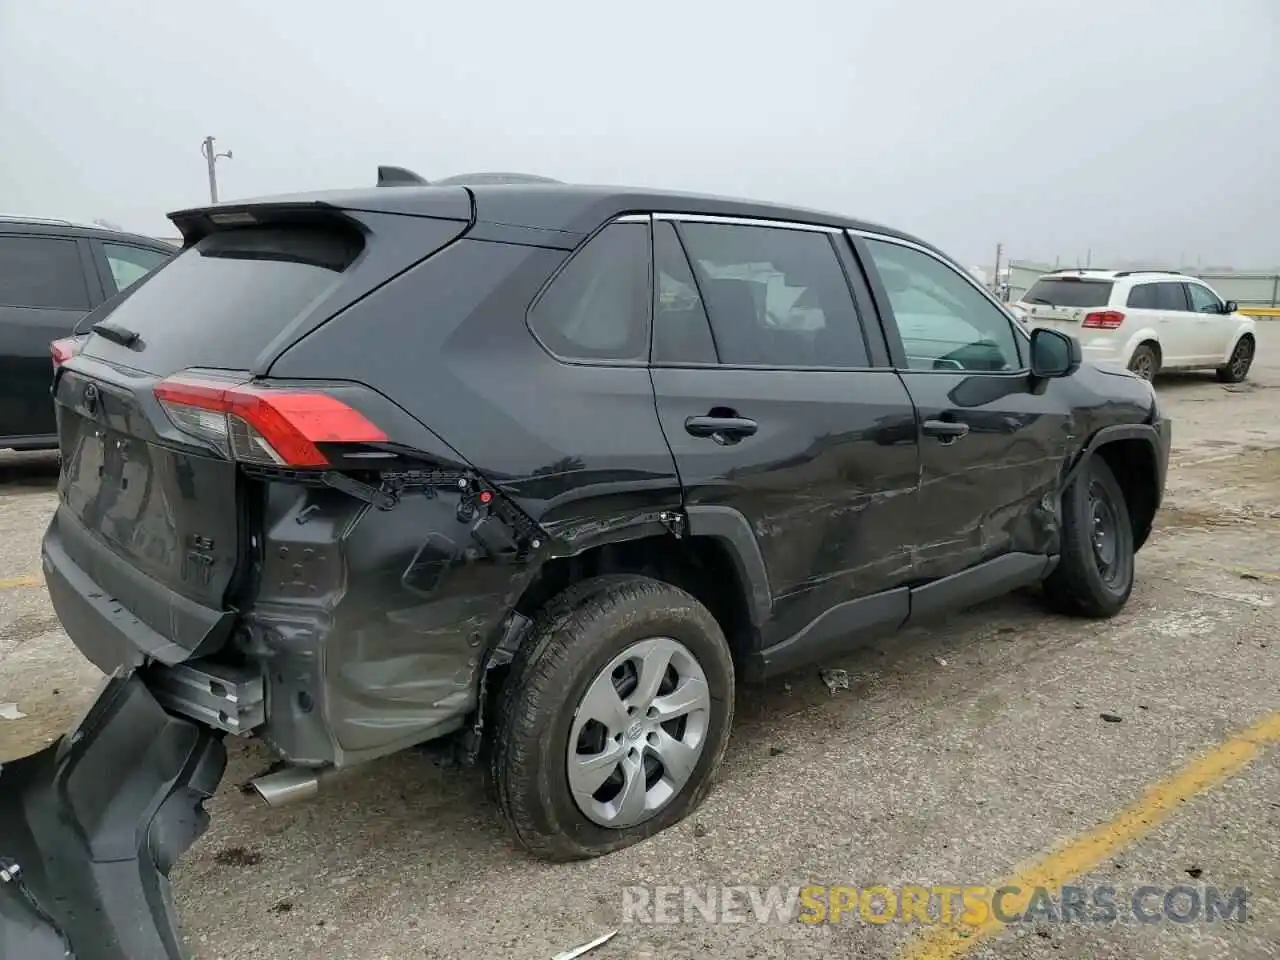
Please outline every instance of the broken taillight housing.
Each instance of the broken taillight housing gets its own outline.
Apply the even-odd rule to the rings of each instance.
[[[83,341],[84,337],[69,337],[55,340],[50,343],[50,349],[53,366],[55,371],[78,353]]]
[[[1118,328],[1123,322],[1125,318],[1124,314],[1118,311],[1108,310],[1088,313],[1084,318],[1082,325],[1085,328],[1103,329],[1110,330]]]
[[[347,404],[324,391],[293,388],[279,388],[180,374],[159,382],[153,392],[176,428],[212,443],[237,460],[250,463],[298,467],[323,467],[330,462],[318,444],[383,442],[388,439],[384,432]]]

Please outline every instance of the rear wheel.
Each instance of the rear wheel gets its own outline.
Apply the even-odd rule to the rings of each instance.
[[[1106,461],[1095,452],[1064,494],[1061,558],[1058,565],[1044,584],[1045,594],[1052,605],[1063,612],[1099,618],[1113,616],[1125,606],[1132,590],[1134,574],[1134,539],[1130,517],[1123,491]]]
[[[1217,369],[1216,374],[1219,381],[1226,383],[1238,383],[1246,380],[1255,352],[1255,345],[1254,338],[1246,333],[1237,343],[1227,364]]]
[[[728,646],[716,620],[700,602],[673,585],[639,576],[612,576],[583,581],[549,603],[531,637],[514,659],[500,701],[490,773],[501,811],[521,844],[534,855],[553,861],[585,859],[630,846],[680,821],[704,799],[727,746],[733,706],[734,670]]]
[[[1154,347],[1150,344],[1143,343],[1135,349],[1127,368],[1145,380],[1151,381],[1159,370],[1159,357]]]

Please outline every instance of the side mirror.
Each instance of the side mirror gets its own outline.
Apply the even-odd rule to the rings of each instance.
[[[1079,368],[1083,359],[1082,349],[1077,339],[1058,330],[1047,328],[1036,328],[1031,332],[1030,347],[1032,376],[1041,379],[1057,378],[1069,376]]]
[[[1227,301],[1224,306],[1223,313],[1228,315],[1235,313],[1239,310],[1239,304],[1235,301]]]

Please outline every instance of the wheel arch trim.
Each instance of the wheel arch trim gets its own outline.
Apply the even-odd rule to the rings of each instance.
[[[1163,361],[1163,348],[1157,331],[1153,328],[1147,327],[1130,336],[1126,344],[1120,363],[1127,368],[1138,348],[1147,343],[1154,344],[1158,360]]]
[[[1158,478],[1162,472],[1159,468],[1161,445],[1159,432],[1152,424],[1120,424],[1103,427],[1094,433],[1076,457],[1074,462],[1060,480],[1060,493],[1066,490],[1098,448],[1113,442],[1126,439],[1143,439],[1149,444],[1152,456],[1157,466]]]
[[[1255,358],[1257,340],[1256,331],[1253,324],[1248,324],[1241,327],[1230,340],[1222,360],[1223,365],[1229,364],[1236,349],[1241,341],[1245,336],[1249,336],[1254,341],[1255,347]]]
[[[773,599],[766,567],[753,530],[746,517],[733,507],[718,505],[690,505],[685,508],[689,535],[719,540],[725,546],[746,590],[748,607],[752,624],[757,627],[763,625],[772,615]]]

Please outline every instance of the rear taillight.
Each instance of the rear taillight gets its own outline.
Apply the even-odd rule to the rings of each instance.
[[[386,434],[357,411],[335,397],[320,391],[256,386],[178,374],[157,384],[153,392],[177,428],[215,444],[239,461],[295,467],[320,467],[330,463],[318,444],[386,442]]]
[[[55,371],[77,354],[81,344],[81,338],[72,337],[55,340],[50,345],[53,367]]]
[[[1100,311],[1087,314],[1083,321],[1082,326],[1086,328],[1105,329],[1109,330],[1118,328],[1123,322],[1125,318],[1124,313],[1117,311]]]

